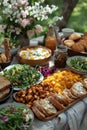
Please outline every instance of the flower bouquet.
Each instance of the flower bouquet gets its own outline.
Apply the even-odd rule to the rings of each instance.
[[[26,37],[29,38],[33,36],[35,34],[39,33],[43,30],[41,25],[39,24],[38,23],[38,22],[41,23],[41,21],[48,19],[48,14],[50,14],[57,10],[58,6],[57,8],[55,5],[48,6],[50,5],[43,6],[43,4],[44,0],[37,0],[36,2],[33,0],[1,0],[0,5],[0,34],[2,34],[5,36],[3,37],[8,37],[10,39],[10,43],[15,43],[17,45],[18,42],[17,39],[18,36],[22,35],[22,37]]]

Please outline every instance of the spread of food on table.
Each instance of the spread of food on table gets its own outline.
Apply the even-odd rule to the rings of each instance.
[[[35,115],[41,120],[45,120],[50,119],[62,111],[67,109],[68,108],[77,100],[86,95],[87,95],[87,78],[84,78],[78,74],[76,74],[68,70],[60,70],[58,71],[44,79],[42,82],[36,85],[32,85],[31,87],[24,90],[19,90],[19,91],[14,93],[14,99],[18,102],[24,103],[27,106],[32,109]]]
[[[52,55],[50,49],[44,47],[38,46],[36,47],[26,47],[26,49],[20,49],[17,54],[23,59],[23,64],[18,64],[10,65],[4,69],[0,72],[0,103],[3,103],[3,99],[9,95],[9,98],[11,93],[13,96],[13,100],[20,104],[24,104],[27,108],[31,109],[37,118],[41,120],[47,120],[51,119],[62,112],[66,110],[73,105],[83,98],[87,96],[87,57],[85,56],[77,56],[67,57],[66,62],[66,67],[64,68],[56,68],[55,63],[54,61],[54,65],[50,69],[48,65],[51,56],[51,58],[55,55]],[[82,34],[82,35],[78,33],[72,33],[68,38],[63,41],[63,45],[78,51],[87,53],[87,33]],[[35,65],[34,67],[26,62],[26,60],[31,60],[31,62],[35,61],[33,65]],[[42,61],[44,64],[46,61],[46,66],[45,64],[41,66]],[[56,64],[60,64],[59,60]],[[43,60],[46,59],[49,58],[48,60]],[[77,70],[78,71],[73,71],[73,70]],[[10,89],[13,88],[13,91]],[[74,69],[70,69],[70,67],[72,68]]]

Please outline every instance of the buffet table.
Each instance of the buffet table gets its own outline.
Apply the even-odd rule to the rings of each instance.
[[[32,126],[31,130],[41,130],[39,129],[44,130],[87,130],[87,97],[83,99],[77,103],[67,110],[60,114],[54,118],[48,121],[42,121],[38,120],[35,116],[35,119],[32,125]],[[18,63],[16,55],[13,59],[12,63],[10,64],[14,64]],[[12,95],[9,100],[6,102],[14,102]],[[38,40],[37,38],[35,44],[37,43],[38,45]],[[43,37],[40,37],[39,40],[42,40]],[[35,39],[34,40],[35,42]]]

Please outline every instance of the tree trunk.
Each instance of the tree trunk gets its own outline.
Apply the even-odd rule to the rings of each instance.
[[[68,21],[73,11],[73,10],[78,2],[80,0],[63,0],[63,5],[62,9],[61,16],[63,16],[63,17],[62,21],[57,20],[59,21],[57,21],[57,26],[59,26],[60,30],[65,27],[66,27]]]

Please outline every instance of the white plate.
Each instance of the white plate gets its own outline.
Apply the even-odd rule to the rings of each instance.
[[[3,76],[4,72],[3,71],[5,70],[9,70],[14,67],[19,66],[24,66],[19,64],[13,64],[15,65],[10,65],[4,69],[4,70],[0,72],[0,74],[2,74]],[[44,79],[44,77],[39,71],[38,73],[40,73],[41,77],[40,75],[40,79],[35,83],[38,84]],[[18,91],[16,90],[25,89],[30,86],[23,87],[25,88],[21,88],[15,87],[13,85],[13,90]]]
[[[3,109],[4,107],[4,109],[13,107],[16,108],[21,108],[29,110],[29,112],[31,120],[29,125],[24,124],[24,126],[26,130],[31,129],[31,126],[34,120],[34,115],[31,109],[29,108],[25,105],[21,103],[18,103],[15,102],[11,103],[7,103],[0,105],[0,112],[2,112],[1,109]],[[15,115],[15,111],[13,114]]]

